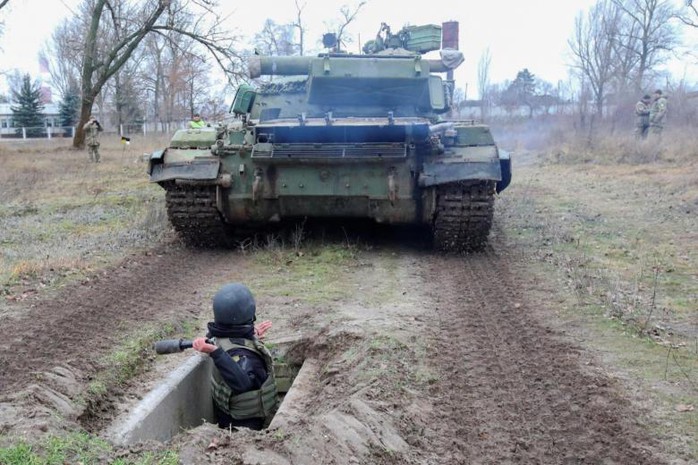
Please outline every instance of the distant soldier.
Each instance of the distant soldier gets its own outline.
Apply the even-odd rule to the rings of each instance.
[[[635,134],[637,139],[646,139],[650,125],[650,109],[651,99],[650,95],[646,94],[637,102],[635,107],[636,123]]]
[[[87,123],[82,127],[85,132],[86,140],[86,144],[88,148],[89,157],[91,162],[100,163],[99,147],[100,145],[99,138],[99,134],[102,130],[102,128],[95,116],[91,115]]]
[[[667,98],[663,96],[662,91],[658,89],[653,94],[654,99],[650,109],[650,117],[649,117],[651,133],[655,135],[660,136],[663,130],[665,117],[667,110]]]
[[[190,121],[189,126],[192,129],[198,129],[206,127],[207,124],[202,120],[199,113],[195,113],[192,120]]]

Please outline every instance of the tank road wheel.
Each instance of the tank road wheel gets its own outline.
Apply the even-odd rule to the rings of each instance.
[[[481,250],[485,247],[492,223],[494,202],[494,182],[480,181],[476,182],[459,182],[436,186],[436,207],[433,225],[433,241],[435,249],[451,252],[465,252]]]
[[[166,187],[166,204],[168,217],[174,228],[187,245],[198,247],[211,247],[228,246],[230,242],[227,228],[216,206],[216,188],[211,186],[199,187],[181,187],[171,184]]]

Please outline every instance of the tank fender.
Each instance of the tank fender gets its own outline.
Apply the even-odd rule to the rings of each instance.
[[[163,149],[161,150],[157,150],[151,153],[150,158],[150,162],[153,163],[162,162],[163,159],[166,151],[167,151],[167,149]]]
[[[150,182],[159,182],[172,180],[212,181],[212,185],[218,180],[221,163],[219,159],[213,160],[198,160],[193,162],[189,162],[165,164],[161,163],[153,164],[151,160],[150,175]]]
[[[147,172],[150,176],[152,174],[154,166],[158,165],[163,163],[164,156],[167,149],[163,149],[161,150],[157,150],[151,153],[148,162],[148,167]]]
[[[494,160],[490,162],[464,163],[424,163],[423,170],[419,177],[419,185],[422,187],[427,187],[460,181],[473,180],[489,180],[498,182],[502,180],[501,166],[499,160]]]
[[[501,181],[496,183],[496,192],[499,193],[506,189],[510,183],[512,178],[511,161],[511,154],[505,151],[499,150],[499,157],[501,176]]]

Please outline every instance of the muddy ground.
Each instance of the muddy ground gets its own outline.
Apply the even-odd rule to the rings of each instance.
[[[312,391],[303,401],[301,416],[285,419],[283,430],[227,433],[208,426],[199,427],[162,447],[178,449],[182,463],[297,464],[355,464],[363,463],[408,464],[650,464],[687,463],[652,434],[650,415],[594,353],[575,343],[575,333],[557,319],[555,289],[525,272],[525,258],[511,251],[498,225],[486,252],[465,256],[445,256],[410,246],[387,245],[381,241],[357,251],[356,257],[342,271],[342,283],[355,291],[330,305],[303,305],[271,290],[257,291],[260,318],[275,321],[269,337],[304,336],[301,357],[315,359],[321,367]],[[113,406],[121,401],[117,393],[95,408],[82,402],[95,372],[105,367],[104,357],[118,341],[149,322],[171,323],[175,328],[185,319],[207,318],[210,295],[220,283],[236,280],[248,281],[253,268],[248,255],[239,251],[190,251],[174,242],[143,254],[132,255],[113,268],[51,294],[11,303],[0,330],[0,433],[30,437],[83,427],[98,434],[118,409]],[[123,457],[162,446],[147,444],[119,452]],[[136,378],[129,389],[138,393],[140,380]]]

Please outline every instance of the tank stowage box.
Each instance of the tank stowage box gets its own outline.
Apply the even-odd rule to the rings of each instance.
[[[442,30],[441,26],[433,25],[428,25],[424,26],[417,26],[406,28],[408,36],[405,49],[420,53],[425,53],[436,50],[441,49],[441,36]]]
[[[435,248],[451,251],[474,250],[484,247],[492,223],[494,196],[508,185],[511,174],[510,158],[497,149],[488,127],[477,123],[448,118],[453,99],[453,83],[440,76],[462,63],[462,54],[454,49],[442,50],[440,59],[424,59],[420,53],[440,44],[440,26],[408,27],[393,35],[384,23],[375,40],[367,42],[362,56],[333,51],[315,56],[252,57],[249,61],[250,78],[276,77],[240,87],[231,108],[234,119],[217,127],[177,131],[168,149],[152,153],[149,166],[150,180],[165,188],[168,216],[178,233],[191,244],[213,245],[225,240],[231,228],[255,228],[287,218],[371,218],[379,223],[428,225]]]

